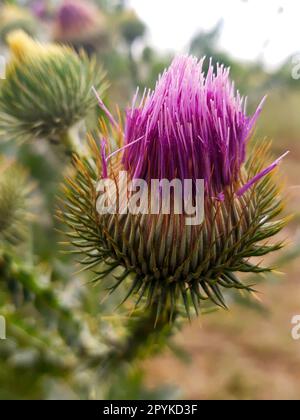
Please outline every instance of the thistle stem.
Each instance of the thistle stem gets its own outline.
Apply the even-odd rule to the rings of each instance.
[[[177,314],[173,315],[173,319],[171,322],[170,311],[171,310],[165,309],[164,312],[157,318],[158,308],[158,304],[153,303],[150,309],[137,317],[139,318],[132,318],[126,326],[128,334],[125,340],[117,345],[106,356],[106,360],[104,364],[104,369],[108,367],[116,366],[120,367],[123,363],[128,364],[136,360],[150,356],[150,355],[159,351],[165,346],[169,337],[173,334],[176,320]]]
[[[132,49],[132,48],[131,44],[128,48],[128,57],[130,70],[133,86],[138,86],[139,84],[139,78],[138,69],[134,57]]]
[[[88,154],[87,148],[82,142],[79,135],[79,124],[78,124],[71,128],[67,131],[61,134],[60,139],[60,143],[64,145],[66,152],[68,155],[72,155],[74,153],[81,157],[86,157]]]

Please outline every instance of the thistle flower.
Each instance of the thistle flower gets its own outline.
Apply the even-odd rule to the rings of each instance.
[[[65,0],[58,10],[54,28],[54,39],[59,42],[67,43],[72,45],[76,48],[82,47],[91,50],[97,49],[101,45],[107,42],[106,29],[106,22],[104,17],[98,8],[92,3],[88,1],[74,0]]]
[[[1,157],[0,160],[0,242],[9,242],[14,244],[23,239],[25,235],[29,218],[28,207],[29,202],[28,198],[32,190],[32,185],[28,181],[28,177],[25,171],[14,162]]]
[[[13,56],[7,67],[6,78],[2,83],[0,94],[0,133],[10,139],[31,140],[37,138],[46,138],[51,140],[58,141],[67,137],[67,133],[75,124],[84,119],[96,104],[95,98],[91,95],[91,88],[94,83],[102,92],[105,87],[102,71],[97,65],[94,59],[88,59],[85,53],[76,54],[71,48],[50,44],[41,44],[28,37],[24,32],[18,31],[8,36],[8,42]]]
[[[0,16],[0,36],[3,41],[5,41],[8,34],[16,30],[22,30],[28,34],[33,36],[35,34],[36,30],[37,23],[32,15],[24,8],[13,5],[8,4],[1,7]]]
[[[132,295],[136,296],[136,305],[144,301],[150,306],[156,305],[157,317],[168,307],[171,319],[183,303],[188,315],[192,304],[197,314],[203,301],[207,300],[225,308],[224,291],[230,289],[252,291],[251,286],[242,283],[238,276],[241,272],[262,273],[271,269],[253,263],[251,257],[261,257],[281,248],[281,242],[271,245],[267,241],[282,229],[287,220],[275,220],[283,207],[274,171],[282,158],[270,164],[269,143],[260,143],[248,154],[247,145],[262,107],[262,102],[253,116],[247,116],[245,101],[235,90],[229,79],[229,70],[219,66],[215,69],[211,66],[206,77],[202,70],[203,60],[183,56],[175,59],[171,66],[160,78],[154,91],[145,94],[139,106],[135,105],[138,98],[135,94],[132,107],[126,113],[124,131],[121,122],[116,122],[99,97],[99,104],[106,113],[111,127],[109,131],[102,122],[102,145],[100,151],[92,141],[93,161],[75,159],[77,174],[69,180],[65,191],[67,199],[66,210],[60,214],[71,229],[69,235],[71,243],[78,247],[78,253],[85,253],[84,266],[93,270],[102,262],[103,269],[96,269],[96,281],[103,279],[108,273],[116,273],[116,283],[110,287],[112,292],[124,281],[128,286],[127,298]],[[154,180],[192,180],[192,196],[196,199],[198,178],[204,180],[204,200],[205,218],[201,224],[189,226],[184,223],[184,216],[171,209],[170,214],[164,214],[160,204],[158,213],[136,214],[119,212],[104,215],[97,212],[99,193],[96,186],[98,181],[109,177],[118,183],[122,170],[128,173],[128,183],[141,178],[148,186]],[[117,195],[126,199],[132,194],[125,184],[118,184]],[[112,152],[107,138],[113,138],[120,143],[120,150]]]

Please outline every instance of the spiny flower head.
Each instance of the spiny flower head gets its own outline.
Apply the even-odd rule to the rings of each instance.
[[[73,126],[86,117],[89,111],[97,104],[90,92],[94,82],[102,92],[105,87],[102,70],[98,68],[95,60],[87,57],[84,53],[78,54],[70,48],[53,44],[42,44],[33,40],[21,31],[16,31],[8,37],[12,57],[7,67],[6,78],[2,83],[0,94],[0,133],[7,138],[26,140],[31,140],[37,138],[45,138],[57,141],[64,137]]]
[[[175,59],[170,68],[160,78],[154,91],[145,94],[139,106],[135,106],[137,94],[131,108],[126,112],[124,131],[121,122],[117,122],[98,96],[99,104],[108,117],[110,129],[101,121],[101,149],[92,141],[93,160],[76,159],[77,174],[69,180],[65,192],[67,200],[66,209],[61,215],[71,229],[69,235],[72,244],[78,247],[78,253],[85,253],[84,265],[96,271],[96,280],[100,280],[110,273],[116,273],[116,283],[111,286],[111,292],[124,282],[128,284],[128,296],[135,295],[137,305],[144,301],[148,305],[156,305],[158,318],[164,309],[169,310],[171,319],[183,304],[189,314],[191,304],[197,313],[203,301],[208,300],[217,305],[225,306],[224,289],[252,290],[251,286],[243,284],[236,273],[243,272],[259,273],[271,270],[252,263],[251,257],[260,257],[281,248],[281,243],[269,244],[268,240],[282,229],[287,220],[275,220],[283,207],[274,169],[278,166],[281,158],[272,163],[269,152],[270,142],[261,142],[248,154],[247,143],[261,109],[260,105],[252,118],[247,115],[244,101],[235,90],[229,79],[229,71],[221,66],[214,69],[210,66],[207,76],[202,73],[203,59],[199,63],[194,57],[180,57]],[[177,214],[174,206],[167,215],[160,204],[158,213],[145,212],[135,213],[118,211],[112,214],[99,214],[97,205],[100,195],[96,185],[99,180],[111,179],[117,182],[124,170],[128,175],[128,185],[118,184],[116,195],[126,199],[132,197],[132,181],[140,179],[150,185],[153,180],[191,180],[195,183],[200,179],[204,180],[204,219],[200,224],[187,225],[183,214]],[[113,150],[109,138],[120,144],[119,150]],[[193,188],[194,200],[198,189]],[[96,269],[100,263],[105,267]]]

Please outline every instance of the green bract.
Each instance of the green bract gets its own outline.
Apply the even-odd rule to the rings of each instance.
[[[115,290],[122,284],[127,284],[127,297],[135,297],[137,305],[144,302],[148,307],[157,306],[158,317],[163,310],[168,310],[171,318],[182,306],[188,314],[192,305],[198,314],[204,300],[209,301],[216,305],[225,307],[224,291],[230,289],[252,291],[252,286],[244,284],[237,273],[261,273],[272,270],[253,263],[251,257],[261,257],[281,248],[282,243],[269,244],[268,240],[279,232],[286,225],[287,219],[275,220],[284,208],[274,172],[268,175],[242,197],[238,197],[229,187],[222,201],[207,198],[205,204],[205,220],[200,226],[185,226],[180,215],[150,215],[117,214],[99,215],[96,208],[98,194],[96,188],[97,183],[102,177],[103,170],[96,146],[93,147],[94,160],[76,159],[76,175],[68,180],[65,192],[66,207],[59,215],[70,228],[69,234],[70,241],[78,250],[73,252],[86,255],[81,264],[88,269],[94,269],[96,281],[104,280],[111,273],[115,275],[115,283],[111,285],[111,291]],[[253,151],[245,167],[245,181],[258,174],[268,162],[268,143]],[[111,178],[116,180],[122,164],[117,159],[113,164]]]

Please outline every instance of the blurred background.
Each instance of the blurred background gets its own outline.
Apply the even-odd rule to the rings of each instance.
[[[252,112],[265,94],[268,98],[254,137],[273,139],[273,150],[275,157],[290,149],[290,154],[283,164],[289,212],[296,216],[282,235],[288,246],[272,261],[280,271],[255,280],[259,292],[254,300],[244,295],[227,297],[231,310],[204,314],[197,320],[185,325],[173,338],[167,348],[146,360],[109,374],[103,373],[97,363],[104,351],[124,331],[119,331],[119,318],[112,316],[118,297],[109,302],[102,302],[103,291],[99,285],[89,286],[87,275],[75,274],[75,264],[71,257],[61,254],[60,237],[54,216],[60,184],[66,172],[66,163],[58,150],[44,143],[16,145],[0,144],[1,154],[13,155],[28,172],[36,187],[34,211],[39,214],[30,223],[29,240],[19,250],[10,273],[0,272],[0,312],[7,320],[7,340],[0,341],[0,399],[57,398],[122,398],[129,399],[150,398],[225,399],[300,399],[300,342],[291,338],[292,318],[300,313],[300,166],[300,40],[297,32],[300,4],[292,0],[271,1],[247,0],[209,0],[98,0],[81,2],[86,9],[80,18],[63,14],[64,1],[55,0],[1,1],[0,20],[1,56],[9,57],[5,36],[14,29],[20,28],[41,41],[54,41],[71,45],[77,50],[84,48],[90,56],[94,54],[105,70],[111,86],[106,95],[112,110],[117,102],[122,110],[128,106],[137,86],[153,88],[157,77],[178,53],[191,53],[198,57],[206,56],[231,67],[231,75],[241,93],[248,96],[248,111]]]

